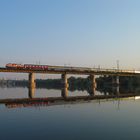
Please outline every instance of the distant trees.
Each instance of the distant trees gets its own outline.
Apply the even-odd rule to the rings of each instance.
[[[140,86],[140,76],[120,76],[119,79],[121,87],[122,86],[127,87],[130,86],[128,87],[133,86]],[[105,77],[100,77],[96,79],[96,80],[98,84],[98,86],[102,87],[111,86],[112,86],[112,82],[113,78],[116,78],[113,76],[107,76]]]
[[[71,76],[73,77],[68,78],[69,87],[68,87],[70,91],[79,90],[85,90],[90,91],[92,82],[91,84],[90,76],[86,77],[88,78],[79,77],[75,77]],[[134,90],[134,88],[137,88],[139,92],[140,90],[139,91],[140,81],[140,76],[122,76],[124,77],[119,77],[120,85],[120,87],[122,90],[127,89],[127,90],[129,89]],[[36,87],[39,88],[55,89],[59,89],[63,88],[62,79],[48,79],[44,80],[40,79],[36,79]],[[113,86],[112,83],[113,78],[116,78],[113,76],[101,76],[97,78],[96,77],[97,87],[96,89],[100,91],[107,91],[111,92]],[[6,82],[0,81],[0,85],[7,83],[8,83],[12,86],[23,87],[28,87],[29,83],[28,82],[30,81],[26,80],[10,80],[10,82]],[[12,84],[13,83],[15,84]]]

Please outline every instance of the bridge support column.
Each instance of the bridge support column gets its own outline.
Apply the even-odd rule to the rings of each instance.
[[[33,73],[29,73],[29,88],[35,88],[36,87],[35,80],[35,74]]]
[[[28,93],[28,97],[30,98],[34,98],[35,94],[35,88],[30,88],[29,86]]]
[[[68,97],[68,87],[67,89],[66,87],[62,89],[61,92],[61,96],[64,98]]]
[[[96,81],[94,73],[93,75],[90,75],[91,83],[91,88],[90,93],[91,95],[95,95],[96,85],[97,87]]]
[[[92,88],[96,88],[97,84],[96,83],[95,75],[90,75],[91,80]]]
[[[69,87],[68,83],[67,74],[63,74],[61,75],[62,81],[62,83],[63,87],[61,91],[61,96],[65,98],[68,96],[68,85]]]
[[[68,88],[68,85],[67,74],[62,74],[61,79],[62,77],[62,83],[64,87],[64,88]]]

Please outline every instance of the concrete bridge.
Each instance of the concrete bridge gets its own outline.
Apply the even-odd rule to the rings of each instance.
[[[95,68],[77,67],[66,67],[60,66],[59,69],[57,65],[55,70],[55,66],[54,65],[54,69],[42,70],[24,69],[0,68],[0,72],[17,73],[29,73],[29,87],[30,89],[34,89],[36,87],[35,78],[35,73],[53,74],[61,74],[62,82],[64,88],[62,94],[64,97],[68,95],[68,81],[67,76],[68,74],[75,75],[89,75],[91,80],[92,85],[91,90],[91,94],[93,94],[94,96],[95,90],[97,85],[95,77],[97,75],[105,75],[103,76],[109,75],[113,75],[114,79],[113,79],[112,83],[117,86],[117,92],[119,92],[119,76],[140,76],[140,71],[133,70],[129,70],[113,69],[107,69]]]

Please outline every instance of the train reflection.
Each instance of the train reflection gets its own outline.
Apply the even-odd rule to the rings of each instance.
[[[132,98],[135,99],[139,96],[135,94],[120,94],[118,95],[101,95],[89,96],[91,95],[87,96],[80,96],[66,97],[68,98],[62,97],[56,97],[40,98],[30,98],[14,99],[2,99],[0,100],[0,104],[6,104],[4,105],[8,108],[15,108],[28,107],[32,107],[49,106],[60,105],[71,104],[75,104],[89,102],[93,100],[99,101],[99,102],[103,100],[104,101],[108,101],[110,99],[115,100],[128,99]]]

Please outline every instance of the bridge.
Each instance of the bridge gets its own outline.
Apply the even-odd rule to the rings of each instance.
[[[117,86],[117,90],[119,90],[119,76],[140,76],[140,71],[132,70],[113,69],[111,69],[96,68],[78,67],[71,67],[57,66],[53,66],[53,69],[42,70],[32,69],[20,69],[8,68],[2,67],[0,68],[0,72],[17,73],[28,73],[29,75],[29,87],[30,89],[34,89],[36,87],[35,80],[35,73],[53,74],[61,74],[62,82],[62,83],[64,87],[63,92],[64,92],[64,96],[67,96],[68,92],[68,81],[67,76],[68,74],[73,75],[89,75],[92,83],[92,88],[91,86],[92,91],[91,93],[95,94],[95,90],[97,85],[95,77],[97,75],[104,75],[102,76],[113,75],[114,77],[112,83]]]
[[[59,74],[65,74],[63,73],[72,74],[88,75],[92,74],[99,75],[111,75],[128,76],[136,76],[140,75],[140,71],[135,70],[131,70],[117,69],[111,69],[97,68],[93,68],[77,67],[67,67],[61,66],[56,66],[56,69],[46,70],[40,70],[24,69],[14,69],[0,67],[0,72],[5,72],[22,73],[38,73]],[[55,67],[54,65],[53,67]],[[59,67],[59,69],[57,68]]]

